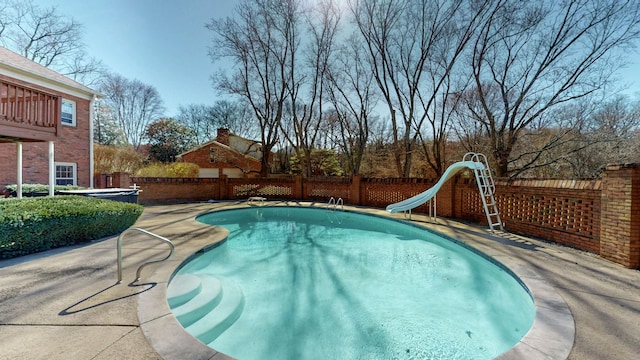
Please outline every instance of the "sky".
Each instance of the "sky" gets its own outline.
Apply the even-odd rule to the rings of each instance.
[[[136,79],[156,88],[164,102],[167,116],[178,115],[178,106],[192,104],[211,104],[224,97],[213,88],[210,77],[222,64],[212,62],[206,52],[212,39],[212,32],[206,29],[204,25],[214,19],[232,15],[237,0],[111,0],[98,2],[94,0],[34,0],[35,4],[44,7],[55,6],[60,14],[71,17],[83,25],[88,54],[100,60],[112,71],[130,79]],[[618,74],[629,87],[625,92],[631,95],[640,93],[640,51],[628,52],[629,66]]]
[[[110,0],[106,1],[78,0],[34,0],[34,3],[42,7],[56,6],[59,14],[71,17],[83,25],[84,37],[89,55],[100,60],[112,71],[130,79],[136,79],[157,89],[165,105],[168,116],[176,116],[180,105],[197,104],[211,104],[220,97],[212,86],[210,77],[216,70],[216,66],[206,53],[211,42],[212,33],[204,27],[211,19],[231,16],[235,0],[188,0],[184,1],[146,0]]]

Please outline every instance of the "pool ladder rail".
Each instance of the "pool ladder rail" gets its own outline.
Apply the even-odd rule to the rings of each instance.
[[[139,281],[141,277],[141,272],[144,267],[153,263],[162,262],[169,259],[174,254],[175,246],[172,241],[168,239],[161,236],[140,228],[128,228],[122,232],[119,236],[117,240],[117,273],[118,277],[117,284],[120,284],[122,281],[122,242],[126,234],[132,232],[139,232],[147,235],[151,237],[159,240],[168,244],[170,248],[170,253],[166,257],[159,259],[151,260],[146,262],[139,266],[136,272],[136,278],[133,282]]]
[[[490,230],[492,233],[497,229],[504,232],[504,226],[501,220],[495,197],[495,183],[486,156],[481,153],[476,153],[470,152],[464,155],[463,160],[464,161],[470,160],[482,164],[482,166],[476,167],[473,169],[485,213]]]
[[[344,211],[344,205],[343,200],[342,198],[338,198],[337,200],[333,197],[331,197],[328,202],[326,206],[327,209],[332,211],[336,210],[340,205],[340,210]]]
[[[344,206],[342,197],[337,199],[333,197],[331,197],[328,202],[326,206],[327,210],[328,210],[327,215],[328,218],[330,223],[335,224],[333,223],[341,224],[342,221],[340,217],[335,214],[332,213],[339,208],[337,207],[340,206],[340,210],[344,212]]]

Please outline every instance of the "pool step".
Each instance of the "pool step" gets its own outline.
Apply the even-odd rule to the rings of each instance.
[[[200,277],[196,275],[176,275],[171,281],[167,289],[167,300],[170,308],[174,308],[186,303],[192,299],[201,292],[202,286],[202,282]]]
[[[201,318],[190,325],[185,327],[188,332],[207,345],[213,341],[236,321],[241,315],[244,305],[244,296],[240,287],[234,281],[224,278],[219,278],[222,290],[222,296],[218,305]]]
[[[172,307],[172,311],[183,327],[187,327],[206,314],[215,308],[221,301],[223,293],[222,289],[222,285],[219,279],[213,276],[207,275],[200,275],[201,288],[200,292],[195,295],[188,301],[177,307]]]

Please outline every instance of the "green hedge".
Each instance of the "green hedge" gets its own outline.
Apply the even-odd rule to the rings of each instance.
[[[49,186],[44,184],[22,184],[22,194],[27,197],[32,196],[44,196],[48,195],[49,190]],[[54,185],[54,192],[71,190],[86,189],[78,186],[67,185]],[[11,197],[16,197],[17,188],[16,184],[5,185],[5,188],[9,193]],[[0,186],[0,192],[2,189]]]
[[[143,210],[142,206],[135,204],[78,196],[55,196],[18,199],[3,199],[0,203],[0,258],[11,258],[59,247],[81,243],[120,233],[135,223]]]

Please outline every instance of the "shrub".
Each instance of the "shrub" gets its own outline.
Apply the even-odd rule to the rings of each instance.
[[[107,174],[118,172],[135,173],[142,165],[145,159],[144,155],[131,149],[127,148],[94,144],[94,165],[96,173]]]
[[[158,177],[181,178],[194,178],[198,177],[199,167],[197,164],[182,162],[176,162],[172,163],[152,163],[139,170],[135,175],[141,177]]]
[[[310,154],[311,160],[311,176],[342,176],[343,172],[337,155],[334,150],[328,149],[312,149]],[[301,174],[303,171],[304,156],[301,160],[295,153],[290,159],[290,165],[292,173],[297,174]]]
[[[122,232],[133,224],[142,213],[144,207],[135,204],[78,196],[56,196],[20,199],[7,199],[0,202],[0,258],[11,258],[54,248],[86,242]]]
[[[22,184],[22,190],[23,196],[33,196],[39,194],[49,195],[48,194],[49,189],[48,185],[42,184]],[[61,185],[54,186],[54,191],[76,190],[80,189],[84,189],[83,187],[68,185],[61,186]],[[11,185],[6,185],[4,189],[9,190],[10,196],[16,196],[17,187],[16,183]]]

